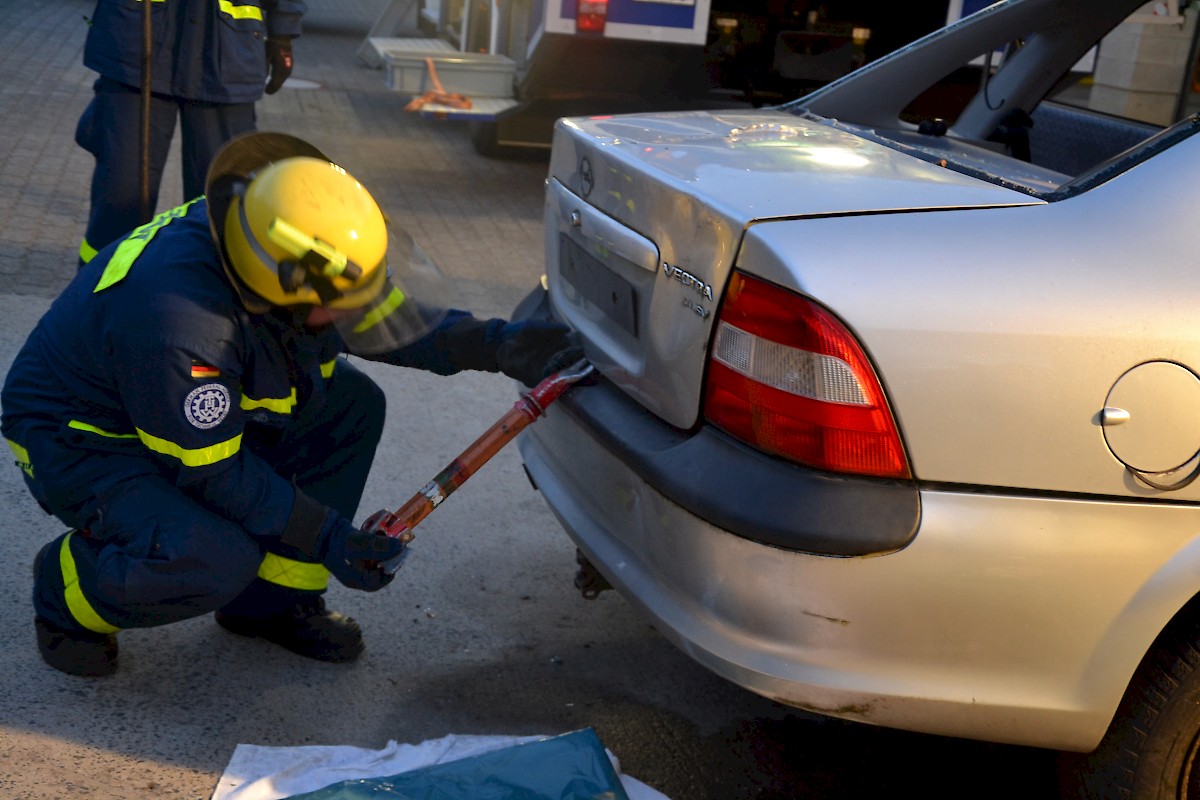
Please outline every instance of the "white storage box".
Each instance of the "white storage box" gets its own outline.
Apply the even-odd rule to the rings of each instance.
[[[450,53],[386,53],[387,85],[392,90],[418,95],[436,88],[428,70],[426,58],[432,59],[443,90],[449,93],[459,93],[469,96],[512,97],[516,62],[504,55],[462,52]]]

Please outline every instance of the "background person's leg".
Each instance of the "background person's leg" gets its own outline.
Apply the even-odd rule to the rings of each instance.
[[[95,84],[95,96],[80,118],[76,132],[76,142],[95,157],[95,164],[91,184],[91,204],[86,232],[80,250],[80,263],[87,263],[96,252],[141,224],[140,166],[141,162],[141,96],[139,90],[101,77]],[[174,130],[177,111],[173,100],[153,96],[151,104],[150,182],[151,211],[156,206],[161,178]]]
[[[236,136],[256,129],[255,107],[252,103],[236,104],[216,104],[181,101],[179,105],[182,139],[182,171],[184,202],[204,194],[206,174],[216,152],[227,142]]]

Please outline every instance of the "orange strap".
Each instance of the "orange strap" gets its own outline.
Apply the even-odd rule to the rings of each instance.
[[[425,57],[425,61],[434,89],[412,99],[405,107],[404,111],[415,111],[428,104],[438,104],[460,109],[469,109],[473,106],[471,100],[463,94],[446,92],[438,77],[434,62],[431,57]]]

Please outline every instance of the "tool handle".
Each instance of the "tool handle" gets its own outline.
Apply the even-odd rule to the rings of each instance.
[[[414,538],[412,529],[526,427],[540,417],[547,407],[578,381],[590,374],[594,368],[583,359],[568,368],[549,376],[516,402],[510,410],[489,428],[408,501],[394,512],[382,510],[371,516],[364,524],[364,529],[377,531],[406,542]]]

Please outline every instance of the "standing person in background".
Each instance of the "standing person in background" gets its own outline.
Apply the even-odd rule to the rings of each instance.
[[[308,6],[301,0],[152,0],[152,90],[149,153],[150,209],[156,206],[160,182],[178,117],[181,123],[183,200],[202,195],[206,173],[215,152],[232,137],[255,130],[255,103],[264,95],[276,92],[293,70],[292,40],[301,34],[301,18]],[[79,252],[79,265],[86,263],[102,248],[141,224],[140,163],[143,10],[139,1],[97,0],[84,49],[84,65],[100,74],[94,85],[94,97],[80,117],[75,136],[76,142],[95,157],[88,223]]]

